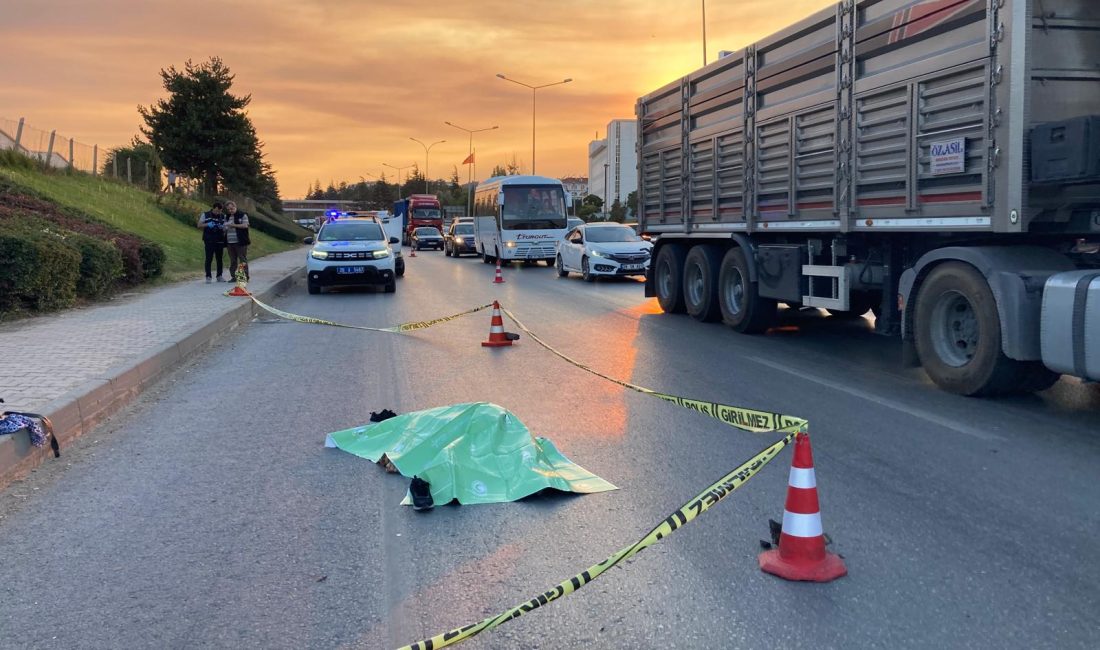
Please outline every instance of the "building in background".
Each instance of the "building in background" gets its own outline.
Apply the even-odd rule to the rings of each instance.
[[[582,177],[564,177],[558,180],[562,182],[570,207],[570,212],[575,214],[575,207],[589,193],[588,186],[588,178]]]
[[[608,207],[617,200],[625,204],[628,195],[637,190],[637,159],[636,155],[637,135],[637,122],[632,119],[615,119],[607,125],[607,138],[589,142],[589,192],[600,197]]]

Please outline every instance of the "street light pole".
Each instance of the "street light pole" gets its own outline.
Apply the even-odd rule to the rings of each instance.
[[[473,154],[472,142],[474,133],[498,129],[496,125],[489,127],[478,129],[469,129],[445,120],[445,124],[466,132],[469,134],[469,142],[468,157]],[[476,168],[476,158],[471,163],[471,168],[468,172],[468,195],[467,216],[472,216],[472,176],[475,172]]]
[[[705,0],[701,0],[702,4],[702,34],[703,56],[703,66],[707,66],[707,57],[706,34],[706,21]]]
[[[539,89],[571,82],[572,78],[567,78],[561,81],[535,86],[530,85],[505,76],[499,73],[496,76],[504,80],[512,82],[532,90],[532,164],[531,173],[533,176],[536,172],[535,156],[536,132],[535,128],[536,122],[536,91]]]
[[[427,145],[418,139],[410,137],[411,140],[421,145],[425,151],[425,169],[424,173],[425,179],[425,194],[430,193],[429,188],[428,166],[429,162],[429,153],[431,148],[438,144],[446,142],[446,140],[442,140],[434,142],[430,145]]]
[[[411,164],[407,166],[399,167],[392,165],[383,162],[382,165],[397,170],[397,198],[400,199],[401,189],[401,174],[402,170],[410,168],[415,165]]]

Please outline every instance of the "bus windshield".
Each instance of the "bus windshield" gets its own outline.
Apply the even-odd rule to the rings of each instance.
[[[564,195],[561,186],[547,185],[543,186],[505,186],[504,191],[504,203],[502,213],[502,230],[549,229],[564,229],[566,225]]]

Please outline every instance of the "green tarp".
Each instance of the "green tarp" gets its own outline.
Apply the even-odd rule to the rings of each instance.
[[[417,476],[429,482],[434,503],[441,506],[456,499],[463,504],[494,503],[518,500],[546,488],[583,493],[592,493],[618,489],[613,485],[570,461],[546,438],[533,438],[527,427],[511,412],[495,404],[476,401],[403,414],[380,422],[327,434],[326,445],[377,462],[385,455],[405,477]]]

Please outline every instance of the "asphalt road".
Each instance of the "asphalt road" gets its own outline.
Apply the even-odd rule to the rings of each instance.
[[[569,366],[525,338],[506,350],[484,350],[489,315],[480,313],[407,336],[258,319],[182,369],[55,462],[0,495],[0,647],[126,647],[387,648],[418,640],[519,604],[636,540],[705,486],[777,438],[743,433],[673,405],[620,388]],[[989,400],[958,398],[935,389],[919,370],[899,367],[899,344],[872,335],[869,322],[788,313],[785,332],[751,338],[683,316],[663,316],[632,279],[587,284],[540,266],[507,268],[505,285],[491,285],[492,267],[427,251],[412,259],[395,295],[355,290],[308,297],[303,285],[276,303],[283,310],[349,323],[382,326],[445,315],[497,298],[547,341],[595,368],[658,390],[809,418],[826,530],[851,575],[827,585],[789,583],[759,572],[756,559],[770,519],[782,516],[790,455],[786,452],[737,492],[690,525],[571,596],[463,644],[463,648],[1098,647],[1100,642],[1099,390],[1066,380],[1039,396]],[[569,457],[622,489],[597,495],[543,494],[510,504],[438,507],[424,515],[398,505],[408,482],[350,454],[321,447],[325,433],[365,423],[373,409],[407,411],[478,399],[492,401],[516,412],[535,434],[547,436]]]

